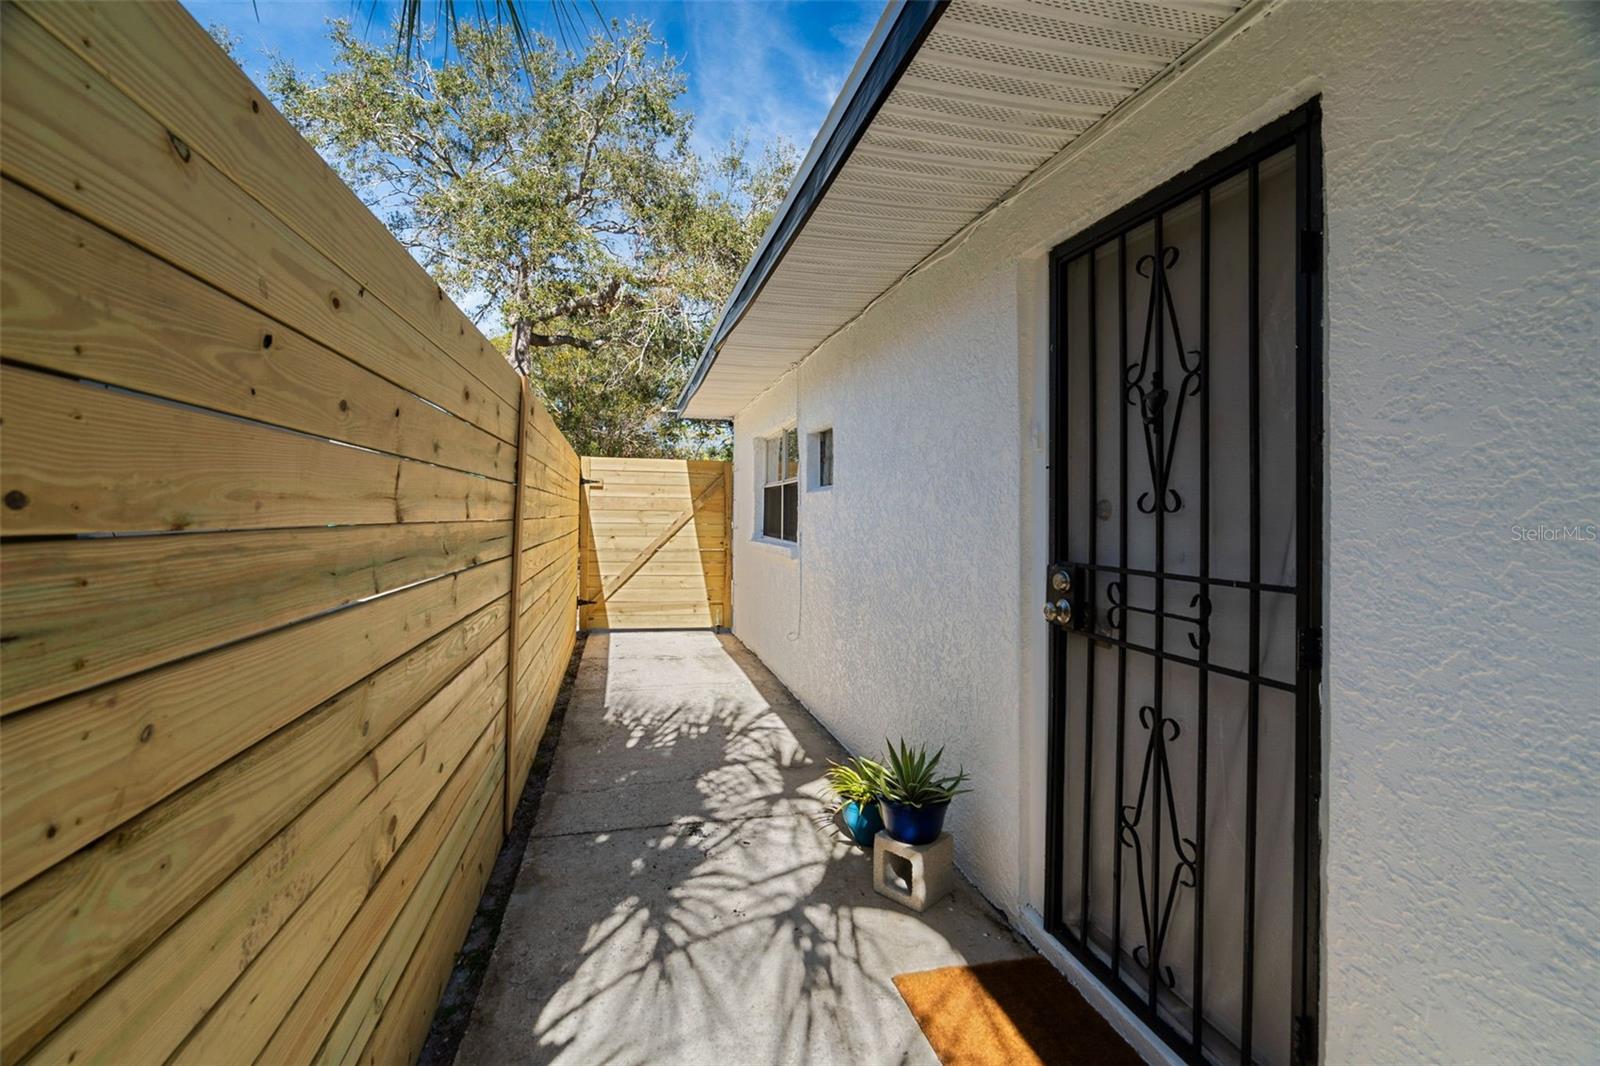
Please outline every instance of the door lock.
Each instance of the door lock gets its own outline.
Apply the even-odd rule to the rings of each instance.
[[[1089,584],[1086,567],[1067,563],[1057,563],[1050,566],[1047,572],[1047,600],[1042,611],[1047,622],[1065,628],[1084,630],[1094,613],[1088,598]]]

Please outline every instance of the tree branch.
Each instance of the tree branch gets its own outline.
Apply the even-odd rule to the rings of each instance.
[[[620,301],[622,279],[613,278],[595,293],[573,297],[544,312],[528,316],[528,321],[543,323],[558,318],[569,317],[581,311],[599,314],[605,314],[616,308]]]
[[[551,347],[568,346],[586,350],[597,350],[604,347],[609,342],[604,338],[587,338],[565,333],[543,334],[529,332],[524,336],[528,345],[535,347]]]

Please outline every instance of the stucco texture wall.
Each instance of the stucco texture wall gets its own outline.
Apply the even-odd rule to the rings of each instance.
[[[971,297],[907,320],[887,315],[853,330],[852,344],[824,348],[741,413],[735,424],[735,630],[852,752],[879,754],[886,738],[946,746],[946,760],[966,766],[979,787],[950,808],[960,862],[991,900],[1005,907],[1016,903],[1017,838],[1015,785],[1020,714],[1016,576],[1021,566],[1017,525],[1020,445],[1016,432],[996,433],[996,426],[1015,425],[1017,364],[969,344],[973,329],[986,336],[1014,329],[1015,307],[1003,270],[968,280]],[[802,471],[797,551],[758,541],[758,438],[797,420],[803,443],[816,429],[834,428],[835,482],[830,489],[810,489],[808,471]]]
[[[1327,1062],[1593,1062],[1600,1058],[1600,842],[1600,744],[1600,547],[1582,531],[1600,520],[1600,303],[1600,7],[1583,4],[1287,2],[1267,9],[1045,169],[1039,178],[751,404],[736,421],[735,629],[848,745],[859,752],[900,734],[942,743],[979,775],[979,790],[953,808],[960,863],[994,902],[1010,910],[1041,902],[1045,629],[1036,604],[1044,566],[1046,379],[1043,279],[1048,248],[1314,95],[1322,98],[1326,185],[1326,618],[1322,1051]],[[801,432],[835,428],[838,485],[802,495],[799,550],[755,543],[754,437],[797,418]],[[1521,531],[1577,526],[1576,539]]]

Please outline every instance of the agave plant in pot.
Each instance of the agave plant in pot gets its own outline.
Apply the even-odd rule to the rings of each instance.
[[[961,786],[969,778],[963,767],[953,774],[941,774],[939,770],[943,747],[929,757],[925,745],[912,750],[903,738],[898,749],[886,740],[887,754],[884,765],[880,804],[884,826],[890,837],[905,844],[920,845],[931,843],[939,837],[950,801],[957,795],[971,790]]]
[[[886,771],[882,765],[870,759],[853,758],[844,763],[832,762],[826,775],[830,786],[840,801],[839,815],[853,841],[861,847],[871,847],[873,839],[883,826],[878,802],[882,796]]]

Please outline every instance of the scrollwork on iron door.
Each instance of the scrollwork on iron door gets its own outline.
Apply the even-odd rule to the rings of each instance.
[[[1321,279],[1321,156],[1317,106],[1309,103],[1137,199],[1056,247],[1051,254],[1051,568],[1084,571],[1086,605],[1050,631],[1048,788],[1045,799],[1045,928],[1184,1061],[1304,1066],[1315,1059],[1320,977],[1316,766],[1321,752],[1320,656],[1302,650],[1291,678],[1263,668],[1267,652],[1298,628],[1302,645],[1321,611]]]
[[[1113,580],[1106,585],[1106,593],[1109,606],[1105,613],[1107,626],[1125,637],[1126,614],[1130,612],[1155,616],[1158,612],[1165,618],[1192,626],[1195,631],[1187,634],[1188,644],[1197,651],[1208,646],[1210,638],[1210,620],[1213,608],[1210,597],[1201,593],[1194,594],[1189,601],[1189,607],[1197,613],[1188,615],[1173,611],[1158,611],[1154,608],[1136,605],[1125,601],[1123,581]]]
[[[1136,498],[1136,508],[1144,515],[1172,514],[1183,508],[1183,498],[1170,484],[1179,432],[1188,398],[1199,395],[1203,385],[1203,362],[1200,351],[1186,349],[1168,274],[1181,258],[1179,249],[1169,244],[1136,260],[1135,271],[1151,282],[1139,362],[1128,367],[1124,375],[1124,396],[1139,413],[1152,489]],[[1136,802],[1119,808],[1119,841],[1133,853],[1145,942],[1133,950],[1134,960],[1148,970],[1160,957],[1180,888],[1195,888],[1198,858],[1196,841],[1182,835],[1166,748],[1177,741],[1183,730],[1176,719],[1158,716],[1154,706],[1144,705],[1139,710],[1140,723],[1149,734]],[[1210,599],[1199,593],[1190,600],[1193,616],[1167,610],[1164,602],[1145,608],[1126,602],[1121,581],[1113,581],[1108,588],[1109,618],[1126,639],[1125,620],[1130,611],[1181,622],[1194,627],[1188,642],[1197,650],[1209,644]],[[1166,806],[1174,865],[1164,888],[1152,870],[1147,878],[1146,844],[1140,828],[1153,793],[1154,803]],[[1163,326],[1168,329],[1183,375],[1174,392],[1165,385],[1163,367],[1167,339]],[[1161,964],[1159,976],[1169,989],[1176,985],[1172,966]],[[1150,855],[1155,870],[1159,856]],[[1157,833],[1158,848],[1164,835]]]
[[[1140,360],[1125,371],[1125,393],[1128,403],[1139,409],[1153,491],[1140,494],[1135,504],[1142,514],[1154,514],[1159,505],[1168,514],[1181,510],[1182,498],[1169,484],[1178,433],[1187,398],[1198,395],[1202,386],[1202,362],[1199,350],[1188,350],[1183,346],[1181,328],[1166,274],[1179,261],[1179,249],[1170,245],[1163,248],[1160,255],[1153,253],[1141,257],[1134,266],[1139,275],[1151,281]],[[1177,387],[1170,428],[1166,423],[1165,412],[1171,394],[1163,381],[1160,317],[1163,313],[1169,323],[1183,376]]]
[[[1180,724],[1171,717],[1162,718],[1156,729],[1154,707],[1146,705],[1140,707],[1139,716],[1143,728],[1151,734],[1145,751],[1137,798],[1133,805],[1121,805],[1119,819],[1121,844],[1133,851],[1145,942],[1135,947],[1133,954],[1139,965],[1149,968],[1151,957],[1160,959],[1160,949],[1165,940],[1179,887],[1194,888],[1196,884],[1197,848],[1195,841],[1177,834],[1178,815],[1166,751],[1167,744],[1176,741],[1182,732]],[[1152,773],[1159,777],[1158,795],[1164,795],[1167,814],[1175,831],[1170,835],[1175,861],[1163,900],[1155,895],[1160,885],[1155,885],[1147,892],[1144,842],[1139,830],[1151,789]],[[1168,988],[1176,986],[1171,966],[1163,966],[1161,976]]]

